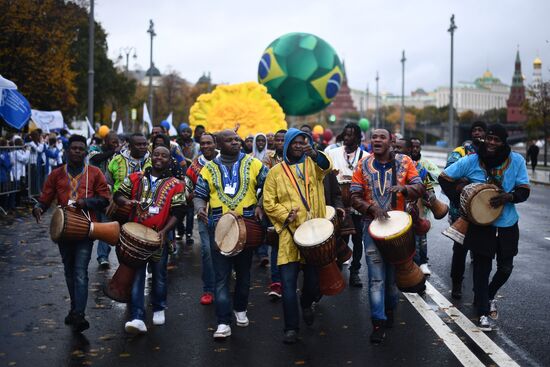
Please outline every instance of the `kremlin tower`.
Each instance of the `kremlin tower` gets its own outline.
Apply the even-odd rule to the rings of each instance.
[[[525,122],[527,119],[526,115],[522,112],[522,106],[525,100],[525,87],[523,82],[524,78],[521,69],[521,62],[518,49],[516,56],[515,67],[509,99],[507,101],[507,122],[512,123],[518,123]]]
[[[533,78],[532,83],[534,87],[542,84],[542,62],[540,58],[538,57],[537,56],[533,62]]]

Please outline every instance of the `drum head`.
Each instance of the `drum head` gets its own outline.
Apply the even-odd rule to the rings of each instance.
[[[226,253],[231,253],[236,247],[239,241],[240,233],[238,224],[237,219],[233,214],[227,213],[221,217],[216,226],[215,231],[215,241],[219,248],[221,252]]]
[[[60,239],[63,231],[65,220],[64,213],[62,209],[60,208],[56,208],[53,213],[50,225],[50,234],[51,238],[54,242],[58,242]]]
[[[312,246],[316,246],[324,242],[332,236],[334,232],[334,227],[331,221],[327,219],[323,218],[317,218],[306,221],[299,226],[294,234],[294,242],[299,246],[308,247]]]
[[[386,238],[401,234],[408,230],[412,224],[412,220],[411,216],[407,213],[402,211],[389,211],[388,214],[391,218],[384,220],[379,220],[377,219],[373,220],[369,227],[369,232],[373,237],[380,238]]]
[[[336,213],[336,209],[334,207],[326,205],[326,211],[325,218],[329,220],[331,220],[335,217]]]
[[[491,198],[498,195],[498,191],[491,188],[487,188],[482,190],[476,195],[471,199],[469,211],[473,219],[477,224],[482,225],[488,225],[495,221],[501,214],[503,209],[503,205],[497,208],[493,208],[489,203]]]
[[[159,237],[158,232],[154,230],[139,223],[130,222],[122,225],[122,236],[126,233],[138,240],[144,242],[152,244],[158,244],[160,247],[160,241]]]

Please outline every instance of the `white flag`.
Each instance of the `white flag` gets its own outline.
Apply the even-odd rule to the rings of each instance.
[[[116,132],[118,133],[116,134],[120,134],[119,135],[124,133],[123,128],[123,124],[121,120],[120,119],[118,127]]]
[[[153,132],[152,131],[153,126],[152,123],[147,107],[146,103],[144,103],[143,106],[143,121],[147,123],[148,125],[149,133]]]
[[[166,121],[168,121],[170,125],[169,130],[169,136],[177,136],[177,131],[174,127],[172,122],[173,118],[173,114],[171,111],[169,115],[166,119]]]
[[[90,145],[92,138],[94,135],[95,131],[87,116],[85,117],[88,127],[88,135],[87,144]]]

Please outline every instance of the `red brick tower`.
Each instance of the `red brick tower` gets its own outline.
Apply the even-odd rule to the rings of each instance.
[[[525,87],[523,81],[523,77],[521,69],[521,63],[519,53],[518,49],[516,56],[515,67],[509,99],[507,101],[507,122],[512,123],[518,123],[527,121],[527,117],[522,111],[522,106],[525,100]]]
[[[335,115],[337,123],[334,125],[339,126],[341,123],[341,117],[345,114],[351,112],[359,113],[357,109],[354,105],[351,95],[351,91],[348,85],[347,81],[347,77],[345,69],[345,63],[343,63],[343,71],[344,77],[342,83],[338,93],[331,103],[326,109],[327,115]]]

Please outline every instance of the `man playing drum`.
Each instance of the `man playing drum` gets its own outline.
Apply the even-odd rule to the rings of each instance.
[[[373,330],[369,340],[373,343],[381,343],[385,337],[385,329],[392,326],[394,310],[398,301],[398,291],[395,281],[394,267],[385,261],[370,235],[368,228],[373,219],[382,219],[387,217],[387,211],[392,210],[405,211],[405,200],[416,201],[424,192],[424,188],[416,170],[415,165],[408,156],[391,152],[391,134],[386,129],[374,129],[371,138],[373,155],[365,158],[360,162],[353,175],[351,187],[352,206],[363,215],[364,221],[363,240],[365,248],[369,280],[368,284],[371,315]]]
[[[164,309],[166,308],[167,288],[167,273],[168,247],[166,242],[169,233],[175,226],[178,219],[182,217],[185,210],[184,191],[184,183],[173,177],[170,168],[172,160],[169,148],[163,145],[157,145],[153,151],[152,156],[152,166],[147,168],[142,172],[136,172],[129,175],[114,194],[114,201],[119,205],[130,205],[134,207],[132,222],[140,223],[157,231],[161,242],[159,261],[149,261],[149,265],[152,271],[152,289],[151,293],[153,309],[153,325],[163,325],[165,321]],[[132,289],[130,307],[131,320],[125,323],[125,330],[129,333],[144,333],[148,331],[144,322],[145,314],[144,296],[146,263],[136,273]]]
[[[353,122],[345,126],[343,134],[343,146],[328,151],[327,153],[332,160],[334,168],[337,172],[337,178],[342,190],[344,204],[348,213],[351,217],[355,228],[355,234],[351,235],[353,246],[353,258],[350,267],[349,285],[355,287],[362,287],[362,283],[360,278],[359,273],[363,251],[362,236],[362,227],[361,214],[352,208],[349,196],[349,189],[353,172],[361,158],[369,154],[359,148],[362,137],[361,131],[358,125]],[[347,235],[342,238],[348,244],[350,235]]]
[[[250,284],[250,268],[252,260],[252,248],[246,248],[235,256],[225,256],[218,251],[214,236],[217,224],[222,216],[231,211],[245,218],[255,218],[259,223],[263,216],[263,210],[258,204],[258,193],[262,190],[267,172],[261,161],[241,152],[241,140],[234,130],[225,130],[218,133],[216,137],[220,151],[220,155],[205,164],[201,171],[195,188],[193,203],[199,219],[208,225],[210,240],[212,259],[215,275],[215,303],[218,326],[213,335],[215,339],[225,339],[231,335],[231,304],[229,286],[232,269],[236,271],[236,279],[233,306],[237,326],[244,327],[248,326],[247,308]]]
[[[57,199],[57,204],[62,207],[71,205],[84,210],[92,210],[91,219],[97,218],[93,211],[101,211],[109,204],[110,193],[104,175],[98,168],[85,164],[85,158],[87,154],[86,138],[79,135],[72,135],[69,140],[67,155],[67,164],[57,168],[48,176],[37,204],[32,212],[39,223],[42,215],[48,208],[54,199]],[[65,278],[71,301],[71,308],[65,319],[65,324],[71,325],[76,332],[81,332],[89,328],[89,324],[85,317],[85,312],[88,294],[88,267],[93,246],[93,240],[88,239],[78,242],[59,242],[58,244],[64,267]]]
[[[214,300],[215,282],[215,277],[210,246],[210,239],[207,224],[198,220],[198,228],[201,244],[201,259],[202,271],[203,293],[200,299],[200,304],[205,305],[212,304]],[[192,203],[194,189],[198,179],[201,170],[207,162],[212,160],[217,156],[216,145],[216,140],[213,134],[204,132],[201,136],[199,140],[201,155],[195,158],[187,170],[185,181],[186,185],[185,190],[187,203]]]
[[[326,209],[323,186],[323,179],[331,170],[331,161],[325,154],[314,149],[310,135],[292,127],[285,135],[283,152],[284,162],[273,167],[269,172],[264,190],[264,208],[270,220],[279,234],[279,249],[277,263],[280,270],[282,281],[282,294],[285,325],[283,342],[291,344],[296,342],[299,328],[299,314],[297,292],[298,276],[303,258],[293,239],[293,234],[300,225],[309,219],[318,218],[324,218]],[[303,265],[304,280],[300,303],[302,310],[302,317],[307,325],[312,325],[314,318],[312,303],[319,298],[319,282],[316,268],[307,263]]]
[[[505,127],[499,124],[495,124],[488,127],[485,143],[479,147],[477,154],[466,156],[444,170],[439,179],[442,189],[452,202],[456,203],[464,185],[463,178],[472,183],[490,183],[496,185],[500,190],[499,194],[490,199],[489,205],[494,208],[504,206],[501,214],[491,225],[481,226],[470,223],[464,239],[464,247],[472,252],[474,256],[474,303],[477,308],[480,329],[486,331],[492,330],[493,322],[498,316],[495,297],[497,292],[506,282],[510,276],[513,268],[513,258],[518,252],[519,231],[518,222],[519,217],[514,205],[524,201],[529,197],[530,192],[528,175],[524,159],[520,154],[512,152],[506,141],[508,136]],[[497,269],[490,283],[489,282],[493,259],[496,255],[497,261]]]
[[[472,141],[468,144],[464,144],[454,149],[450,154],[447,160],[446,168],[450,166],[466,155],[475,154],[484,141],[487,129],[486,123],[482,121],[476,121],[471,125],[470,132]],[[464,275],[466,258],[468,250],[458,242],[454,242],[453,247],[453,251],[451,267],[452,290],[451,294],[453,298],[458,299],[462,298],[462,283]],[[454,223],[460,216],[459,209],[459,204],[455,201],[450,201],[449,214],[449,220],[450,224]]]

